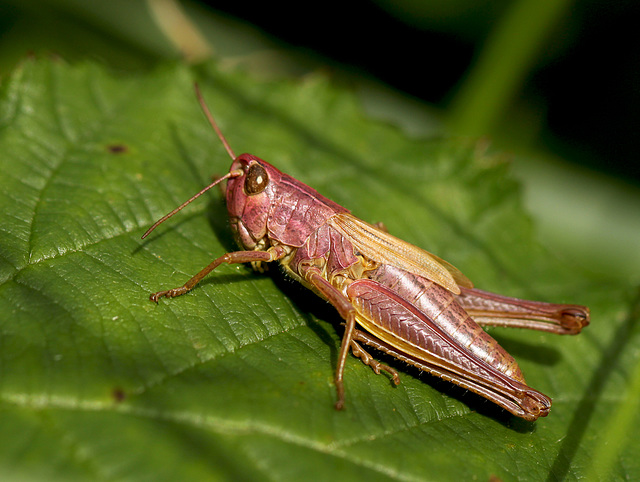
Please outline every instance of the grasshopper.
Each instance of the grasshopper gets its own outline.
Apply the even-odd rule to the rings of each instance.
[[[549,413],[552,399],[527,385],[516,361],[481,327],[487,325],[527,328],[561,334],[576,334],[589,324],[589,308],[577,305],[548,303],[517,299],[479,290],[454,266],[434,255],[389,234],[382,225],[372,225],[353,216],[348,210],[254,155],[244,154],[236,156],[216,123],[196,84],[196,93],[202,109],[232,160],[230,171],[155,223],[142,237],[147,236],[160,224],[215,185],[226,180],[226,200],[232,232],[242,250],[223,254],[180,287],[151,294],[150,299],[157,303],[161,297],[173,298],[185,294],[221,264],[250,263],[254,269],[264,268],[264,263],[278,262],[286,273],[333,305],[345,322],[334,381],[337,392],[336,410],[343,409],[345,402],[343,374],[349,351],[377,373],[387,372],[396,386],[401,381],[396,370],[375,360],[362,346],[369,346],[478,394],[517,416],[532,421]]]

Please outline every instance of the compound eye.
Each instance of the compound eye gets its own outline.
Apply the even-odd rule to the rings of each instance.
[[[267,172],[260,164],[255,163],[250,165],[247,171],[244,187],[246,194],[250,196],[258,194],[265,190],[269,182],[269,178]]]

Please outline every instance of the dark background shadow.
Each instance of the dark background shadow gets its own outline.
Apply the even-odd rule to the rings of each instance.
[[[637,27],[640,16],[640,2],[590,0],[573,3],[551,35],[514,103],[533,106],[541,117],[539,139],[546,148],[573,162],[640,184],[640,136],[636,135],[640,120],[640,57],[637,53],[640,46]],[[376,2],[361,0],[347,3],[329,0],[311,11],[284,6],[278,7],[269,2],[255,3],[249,8],[242,3],[207,1],[210,6],[240,20],[249,22],[303,54],[319,55],[338,63],[340,69],[376,78],[405,93],[439,107],[446,108],[468,68],[482,48],[487,35],[513,2],[471,3],[438,19],[425,10],[422,19],[420,9],[401,11],[406,4],[402,2],[391,10],[384,9]]]

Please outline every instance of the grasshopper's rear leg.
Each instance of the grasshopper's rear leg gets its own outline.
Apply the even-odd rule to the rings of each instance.
[[[266,251],[240,251],[228,253],[218,258],[186,282],[183,286],[169,290],[156,292],[150,295],[150,300],[156,302],[162,297],[173,298],[186,293],[192,289],[207,275],[223,263],[234,264],[256,262],[271,262],[279,259],[286,255],[286,251],[280,246],[270,248]]]

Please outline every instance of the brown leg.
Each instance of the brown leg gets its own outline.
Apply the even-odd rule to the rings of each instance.
[[[266,251],[241,251],[228,253],[218,258],[186,282],[183,286],[169,290],[156,292],[150,295],[150,300],[156,302],[162,297],[173,298],[184,294],[194,288],[204,277],[223,263],[233,264],[255,262],[270,262],[279,259],[285,255],[284,250],[279,247],[270,248]]]
[[[532,329],[558,334],[577,334],[589,324],[590,312],[588,308],[580,305],[558,304],[519,299],[505,296],[473,288],[461,288],[461,294],[457,296],[457,300],[472,318],[482,326],[497,326]]]
[[[349,350],[352,345],[353,333],[355,328],[356,310],[347,298],[324,278],[317,268],[308,268],[302,270],[305,278],[311,284],[334,306],[345,321],[345,331],[342,340],[337,365],[335,377],[335,382],[337,393],[337,400],[335,406],[337,410],[343,409],[345,400],[343,379],[344,369]]]
[[[376,374],[380,374],[380,370],[383,370],[390,374],[395,385],[400,384],[400,379],[396,370],[386,365],[380,363],[376,360],[367,352],[354,340],[352,340],[351,345],[352,353],[357,357],[366,365],[370,366]],[[360,332],[359,330],[354,330],[354,337],[357,337]]]

